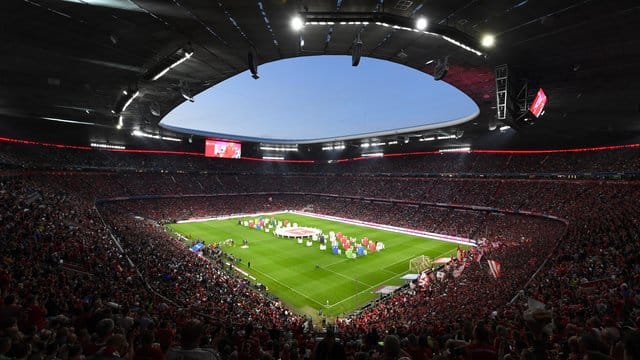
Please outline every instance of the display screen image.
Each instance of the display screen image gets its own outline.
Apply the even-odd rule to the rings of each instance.
[[[241,144],[234,142],[221,141],[213,139],[206,139],[205,144],[205,157],[231,158],[238,159],[241,157]]]
[[[543,111],[545,106],[547,102],[547,97],[543,90],[540,88],[537,93],[535,98],[529,109],[531,112],[536,118],[540,116]]]

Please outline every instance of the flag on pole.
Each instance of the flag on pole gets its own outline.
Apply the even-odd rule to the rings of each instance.
[[[501,266],[499,262],[495,260],[487,260],[491,274],[497,279],[501,277]]]

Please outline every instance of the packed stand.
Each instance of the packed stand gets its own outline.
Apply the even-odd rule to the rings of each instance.
[[[145,356],[171,359],[193,352],[211,354],[206,358],[301,358],[331,354],[331,358],[365,358],[406,355],[412,358],[457,358],[482,353],[491,358],[625,358],[638,358],[638,319],[640,202],[637,182],[499,180],[494,182],[469,179],[388,179],[369,177],[260,176],[163,174],[131,174],[33,173],[23,176],[2,178],[0,213],[2,257],[0,288],[4,302],[0,311],[0,355],[12,358],[103,358]],[[144,214],[153,220],[280,209],[284,206],[375,222],[383,217],[390,224],[481,239],[483,258],[501,262],[504,275],[495,280],[488,272],[486,261],[475,262],[476,255],[466,254],[460,261],[467,266],[457,277],[449,270],[445,282],[432,281],[429,285],[405,289],[352,317],[340,320],[337,334],[328,333],[321,342],[308,328],[308,320],[291,314],[276,301],[251,288],[251,284],[229,272],[223,255],[209,262],[192,254],[154,222],[134,219],[131,214]],[[215,196],[196,202],[178,198],[113,202],[99,206],[110,227],[104,226],[92,203],[96,198],[147,195],[164,195],[210,193],[278,191],[286,191],[407,200],[406,205],[372,200],[347,201],[312,195],[252,195],[221,203]],[[525,216],[420,205],[416,202],[446,202],[545,213],[568,219],[566,228],[561,222]],[[522,293],[518,293],[544,261],[548,262]]]

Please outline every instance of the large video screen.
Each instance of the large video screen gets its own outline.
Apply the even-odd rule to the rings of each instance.
[[[540,116],[547,102],[547,97],[542,88],[540,88],[537,93],[535,98],[529,109],[531,112],[536,118]]]
[[[241,156],[241,144],[233,142],[221,141],[213,139],[206,139],[205,144],[205,156],[208,157],[228,158],[232,158],[239,159]]]

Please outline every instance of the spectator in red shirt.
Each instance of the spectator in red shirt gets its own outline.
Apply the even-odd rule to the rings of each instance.
[[[94,356],[89,359],[93,360],[113,360],[130,359],[129,349],[129,345],[125,337],[121,334],[116,334],[109,337],[106,342],[105,346],[98,351]]]
[[[164,356],[159,344],[154,343],[154,337],[152,331],[143,331],[141,338],[141,345],[135,350],[135,354],[132,360],[163,360]]]
[[[474,338],[472,343],[466,347],[467,352],[470,360],[498,360],[498,355],[494,348],[491,344],[489,331],[485,327],[484,323],[479,323],[475,328],[473,333]]]
[[[166,353],[171,346],[172,345],[175,334],[174,330],[170,326],[169,322],[166,320],[160,321],[160,325],[155,334],[155,338],[158,342],[163,353]]]
[[[254,335],[254,329],[253,324],[250,322],[245,325],[244,332],[244,337],[241,344],[240,350],[237,357],[241,360],[246,360],[255,359],[259,358],[262,351],[259,338]]]
[[[39,299],[37,295],[35,295],[28,299],[27,300],[27,305],[26,309],[27,313],[27,324],[30,328],[32,326],[39,330],[44,328],[46,324],[46,318],[47,312],[45,308],[39,303]]]

